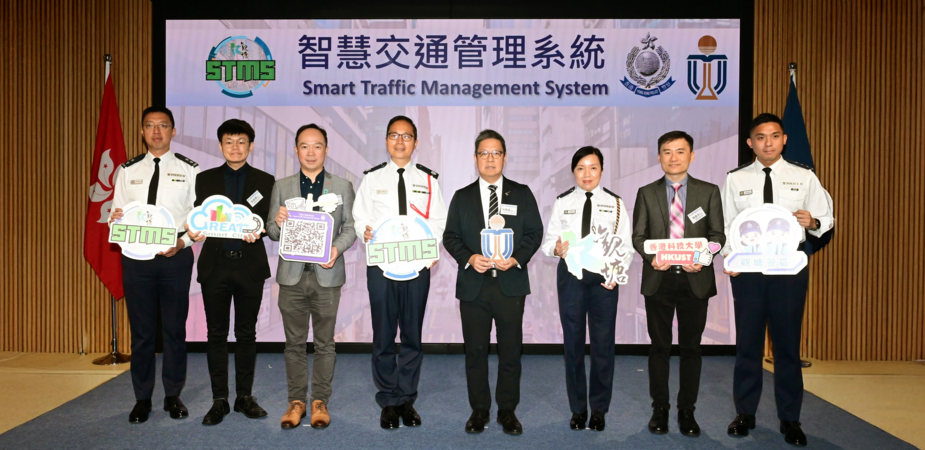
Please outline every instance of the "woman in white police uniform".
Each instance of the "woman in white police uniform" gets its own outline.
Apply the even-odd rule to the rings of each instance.
[[[565,260],[568,250],[568,243],[561,240],[561,233],[570,230],[583,237],[588,235],[593,227],[607,227],[619,237],[620,252],[626,254],[625,267],[629,266],[634,253],[631,238],[631,220],[621,199],[611,191],[600,186],[603,167],[603,156],[597,148],[587,146],[579,149],[572,158],[571,167],[577,185],[562,194],[555,201],[542,248],[546,255],[560,258],[557,270],[557,284],[560,317],[563,330],[567,389],[572,417],[569,424],[572,429],[584,429],[588,416],[588,403],[591,408],[591,419],[588,425],[592,430],[601,431],[605,428],[604,414],[608,412],[611,399],[614,368],[615,329],[618,295],[615,282],[606,283],[603,276],[583,270],[581,281],[569,272]],[[590,335],[591,353],[590,384],[586,380],[584,360],[586,321]]]

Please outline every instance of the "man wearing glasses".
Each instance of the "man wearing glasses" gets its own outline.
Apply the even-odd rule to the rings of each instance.
[[[289,405],[281,420],[281,428],[290,429],[299,426],[306,413],[308,398],[308,368],[306,346],[310,324],[313,332],[314,354],[311,388],[310,423],[313,428],[327,428],[331,419],[327,407],[332,391],[332,382],[335,363],[335,348],[334,333],[342,286],[346,280],[345,264],[343,254],[356,240],[352,212],[355,194],[352,183],[325,170],[324,165],[328,151],[326,130],[314,124],[308,124],[297,129],[295,152],[300,165],[300,173],[278,180],[273,187],[270,202],[270,214],[275,214],[275,219],[266,224],[267,233],[271,240],[279,241],[281,228],[288,218],[288,210],[284,205],[287,200],[300,197],[317,201],[321,195],[332,193],[342,197],[342,203],[331,214],[334,224],[331,258],[326,264],[304,263],[279,259],[276,279],[279,285],[278,304],[286,338],[285,355]]]
[[[190,413],[179,397],[185,384],[187,368],[186,339],[186,323],[189,306],[189,294],[194,256],[191,248],[192,238],[185,233],[186,218],[195,202],[195,180],[200,171],[197,163],[171,150],[170,143],[176,132],[173,114],[168,108],[155,106],[145,109],[142,114],[142,135],[147,151],[121,165],[116,171],[110,223],[123,217],[123,207],[134,201],[167,208],[178,227],[175,245],[151,260],[137,260],[122,256],[123,282],[132,338],[131,342],[132,356],[131,373],[136,402],[128,418],[130,423],[141,423],[147,421],[151,408],[156,375],[155,338],[157,326],[158,309],[161,313],[164,344],[162,377],[165,396],[163,407],[173,419],[183,419]]]
[[[497,420],[507,434],[522,434],[522,426],[514,413],[520,398],[521,358],[523,338],[523,319],[525,298],[530,292],[527,264],[539,247],[543,238],[543,226],[535,198],[529,187],[503,177],[502,171],[506,161],[506,148],[503,136],[492,130],[484,130],[476,137],[474,158],[479,174],[479,180],[455,192],[450,204],[443,245],[458,263],[456,294],[459,304],[466,355],[466,372],[469,402],[473,411],[465,426],[466,433],[481,433],[489,421],[491,401],[488,365],[492,321],[497,328],[498,372],[496,395],[498,411]],[[491,258],[482,255],[482,229],[512,229],[511,253],[506,259],[499,255]]]
[[[381,408],[380,426],[385,429],[398,428],[400,417],[405,426],[417,426],[421,424],[421,418],[413,406],[416,397],[422,359],[421,337],[425,310],[430,284],[430,269],[425,267],[415,279],[397,281],[386,278],[378,266],[367,266],[367,283],[370,299],[373,333],[372,365],[374,381],[377,388],[376,400]],[[417,145],[417,130],[412,120],[404,116],[395,116],[388,124],[385,143],[392,160],[367,170],[358,190],[353,212],[357,236],[362,235],[365,243],[373,239],[373,227],[381,218],[408,215],[427,221],[435,237],[440,242],[445,227],[447,214],[436,172],[419,164],[411,164],[412,155]],[[399,327],[401,331],[401,349],[396,359],[395,338]]]

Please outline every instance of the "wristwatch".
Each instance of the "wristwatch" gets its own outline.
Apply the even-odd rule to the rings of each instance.
[[[821,229],[821,223],[819,219],[814,219],[815,221],[815,228],[812,229],[814,230],[818,230],[820,227]]]

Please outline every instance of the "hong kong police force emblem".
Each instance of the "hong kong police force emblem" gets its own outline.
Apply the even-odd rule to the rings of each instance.
[[[625,77],[621,82],[627,89],[636,94],[647,98],[658,95],[671,87],[675,82],[669,75],[671,62],[668,52],[661,46],[653,45],[657,38],[648,33],[646,37],[641,40],[642,48],[634,46],[627,56],[626,65],[626,72],[629,78]]]

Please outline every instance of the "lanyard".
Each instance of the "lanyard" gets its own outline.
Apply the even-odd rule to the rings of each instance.
[[[409,202],[410,207],[415,211],[426,219],[429,219],[429,213],[431,202],[432,191],[431,186],[431,176],[429,173],[427,177],[428,183],[428,198],[426,210],[426,213],[422,213],[415,205]]]

